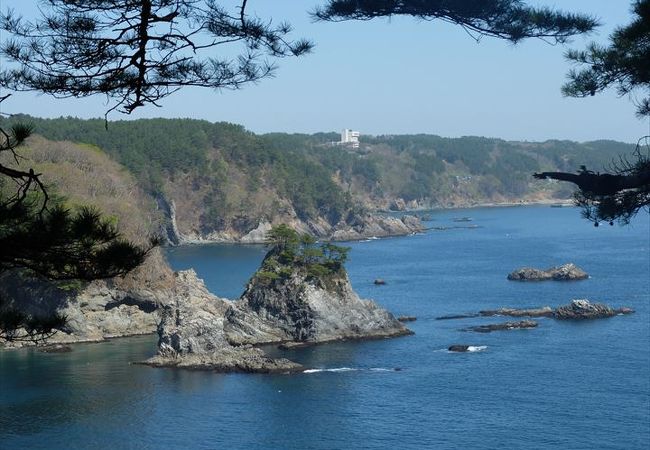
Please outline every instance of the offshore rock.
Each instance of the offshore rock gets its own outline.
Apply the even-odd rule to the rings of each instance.
[[[295,343],[312,344],[338,340],[380,338],[413,334],[391,314],[370,300],[362,300],[353,290],[346,273],[342,271],[327,278],[327,281],[310,279],[296,272],[287,278],[267,285],[253,277],[241,298],[232,304],[226,313],[225,333],[229,342],[235,345],[297,342]]]
[[[591,319],[606,318],[622,314],[629,314],[634,312],[634,310],[625,307],[616,309],[601,303],[592,303],[585,299],[577,299],[572,301],[569,305],[558,307],[555,311],[553,317],[560,320],[578,320]]]
[[[588,274],[574,264],[569,263],[560,266],[554,267],[544,270],[526,267],[517,269],[508,275],[508,280],[521,281],[543,281],[547,280],[564,281],[570,281],[588,279]]]
[[[469,345],[452,345],[448,347],[448,351],[455,352],[468,352],[471,346]]]
[[[538,326],[538,322],[531,320],[525,320],[517,322],[507,322],[496,324],[492,324],[476,326],[468,327],[462,331],[470,331],[484,333],[488,333],[494,331],[522,329],[534,328]]]
[[[193,270],[189,270],[176,273],[177,279],[174,302],[165,307],[158,329],[159,340],[158,347],[158,354],[143,363],[157,367],[171,367],[212,370],[223,372],[255,372],[262,373],[298,371],[303,369],[301,365],[285,359],[274,359],[267,356],[262,350],[248,346],[236,347],[229,344],[224,334],[224,317],[231,303],[214,295],[209,292]]]

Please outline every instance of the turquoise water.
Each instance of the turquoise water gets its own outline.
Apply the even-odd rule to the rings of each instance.
[[[432,231],[416,236],[353,243],[348,267],[353,286],[364,297],[373,298],[396,314],[417,315],[418,321],[408,324],[417,334],[397,339],[334,344],[278,353],[324,371],[288,376],[221,374],[149,368],[130,364],[155,352],[155,338],[150,336],[75,346],[70,354],[43,354],[28,350],[0,352],[0,448],[211,448],[256,449],[410,448],[645,449],[650,441],[650,225],[646,214],[627,227],[590,227],[573,208],[517,207],[434,212],[431,226],[468,225],[452,221],[453,217],[471,216],[478,228]],[[597,321],[573,323],[541,319],[537,329],[476,335],[458,330],[465,326],[501,320],[478,318],[449,321],[434,321],[437,316],[505,306],[522,307],[565,304],[576,297],[636,308],[636,314]],[[199,246],[171,249],[167,255],[175,269],[194,267],[214,293],[235,299],[265,253],[262,247]],[[508,283],[505,274],[522,265],[545,267],[566,262],[576,263],[590,273],[591,279],[570,283]],[[445,349],[454,343],[486,346],[484,351],[466,354],[449,354]],[[386,286],[374,286],[374,278],[385,278]]]

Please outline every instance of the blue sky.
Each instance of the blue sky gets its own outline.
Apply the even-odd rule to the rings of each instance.
[[[585,99],[563,98],[559,90],[571,65],[562,57],[567,48],[583,48],[588,41],[605,42],[613,27],[629,22],[630,0],[539,0],[527,2],[596,15],[604,24],[594,35],[575,38],[569,46],[553,46],[538,40],[531,40],[515,45],[486,37],[477,44],[462,29],[438,21],[424,22],[406,18],[346,23],[312,23],[307,13],[319,1],[277,0],[249,0],[250,8],[261,16],[290,22],[295,28],[294,36],[310,38],[316,45],[314,53],[300,58],[280,60],[276,77],[237,91],[217,92],[205,89],[184,89],[162,102],[162,108],[146,107],[129,116],[113,113],[111,120],[148,117],[184,117],[238,123],[255,132],[285,131],[290,132],[338,131],[346,126],[368,134],[428,133],[451,137],[470,135],[498,137],[511,140],[570,139],[580,141],[610,138],[632,143],[648,132],[649,122],[635,118],[633,102],[627,97],[620,98],[612,91]],[[17,93],[1,107],[4,112],[22,112],[43,117],[71,116],[100,118],[108,107],[104,98],[98,96],[84,99],[58,100],[41,95]],[[29,16],[33,13],[36,1],[0,0],[1,9],[12,8]]]

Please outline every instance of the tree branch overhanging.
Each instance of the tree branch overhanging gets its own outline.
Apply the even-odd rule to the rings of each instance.
[[[155,105],[181,87],[192,86],[219,89],[238,89],[272,75],[275,67],[268,59],[303,55],[311,50],[312,44],[304,39],[292,40],[288,38],[291,28],[285,24],[274,25],[247,14],[247,0],[232,12],[215,0],[94,0],[86,2],[78,0],[48,0],[49,13],[32,22],[27,21],[10,11],[0,17],[0,28],[12,36],[1,44],[0,51],[14,65],[0,71],[0,87],[18,91],[39,91],[58,97],[84,97],[97,94],[107,95],[113,102],[109,111],[116,109],[127,114],[147,104]],[[238,46],[239,57],[217,58],[205,52],[223,47],[228,54],[233,46]]]
[[[627,224],[640,211],[644,209],[650,209],[650,150],[648,143],[650,136],[645,136],[639,140],[634,155],[635,161],[630,161],[622,157],[619,162],[612,164],[611,173],[597,173],[588,170],[583,165],[577,173],[555,172],[545,172],[532,174],[536,179],[548,179],[571,182],[579,188],[574,195],[574,199],[577,206],[581,207],[583,217],[593,222],[595,226],[602,222]],[[642,151],[642,142],[646,143],[647,154]]]
[[[540,38],[557,43],[565,43],[571,36],[589,32],[599,25],[594,17],[555,11],[548,8],[535,8],[527,5],[522,0],[486,0],[478,1],[456,0],[328,0],[324,6],[316,8],[312,15],[315,20],[335,22],[353,20],[371,20],[376,18],[398,16],[409,16],[425,20],[439,20],[462,26],[470,35],[487,36],[507,40],[515,43],[528,38]]]

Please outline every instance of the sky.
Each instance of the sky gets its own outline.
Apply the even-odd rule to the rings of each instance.
[[[308,38],[315,43],[315,50],[307,56],[279,60],[275,77],[236,91],[218,91],[187,87],[161,102],[162,107],[146,106],[128,116],[112,112],[110,120],[162,117],[180,117],[237,123],[256,133],[275,132],[306,133],[352,129],[371,135],[428,133],[447,137],[484,136],[520,141],[543,141],[549,139],[567,139],[581,142],[602,139],[611,139],[634,143],[649,132],[650,121],[636,118],[634,104],[628,96],[618,97],[613,89],[589,98],[564,98],[560,91],[571,65],[563,56],[568,48],[582,49],[591,41],[606,43],[611,30],[630,21],[630,0],[529,0],[528,4],[549,6],[566,11],[587,13],[597,17],[603,25],[592,35],[574,38],[569,45],[551,45],[540,40],[528,40],[516,45],[485,37],[478,44],[459,27],[437,21],[420,21],[404,17],[363,22],[314,23],[308,14],[319,0],[249,0],[249,10],[274,22],[287,21],[295,27],[292,36]],[[24,113],[41,117],[75,116],[85,118],[102,117],[109,106],[102,96],[63,100],[30,93],[16,93],[1,106],[4,113]],[[0,10],[12,8],[29,18],[34,14],[38,2],[29,0],[0,0]]]

